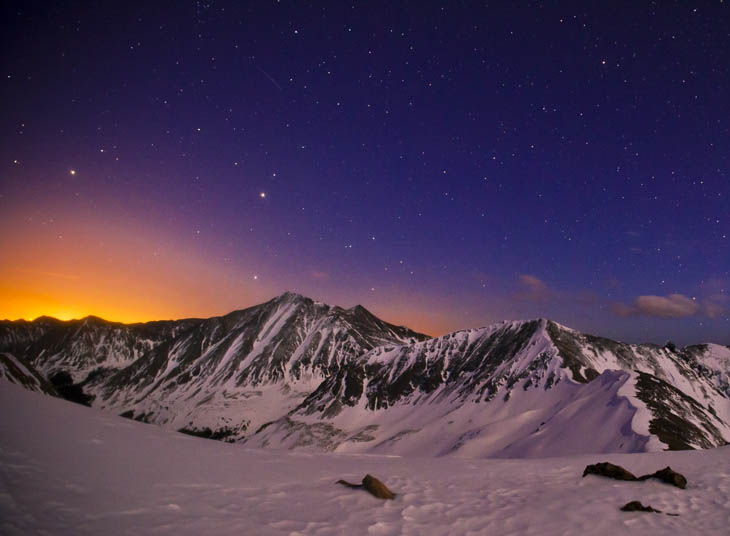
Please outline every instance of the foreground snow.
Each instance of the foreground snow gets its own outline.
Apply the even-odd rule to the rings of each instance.
[[[725,534],[730,520],[730,447],[705,451],[617,454],[524,460],[471,460],[451,458],[420,458],[251,450],[235,445],[194,438],[114,416],[28,391],[4,382],[0,386],[0,526],[1,534],[234,534],[238,535],[295,534],[540,534]],[[586,464],[604,460],[620,464],[636,474],[649,473],[668,465],[686,475],[690,483],[685,491],[654,481],[635,483],[580,476]],[[361,491],[350,490],[333,483],[340,478],[358,482],[367,472],[377,476],[399,495],[395,501],[380,501]],[[634,499],[679,516],[619,512],[619,506]]]

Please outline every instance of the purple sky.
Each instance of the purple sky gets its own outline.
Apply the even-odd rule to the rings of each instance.
[[[0,146],[0,244],[3,250],[0,318],[66,311],[129,320],[222,314],[291,289],[332,304],[362,304],[387,320],[436,334],[505,319],[545,316],[575,328],[623,340],[730,343],[730,138],[730,4],[719,2],[499,3],[443,2],[213,2],[35,3],[5,2],[2,19],[2,142]]]

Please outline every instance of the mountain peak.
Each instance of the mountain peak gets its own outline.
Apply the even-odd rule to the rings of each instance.
[[[369,314],[373,314],[363,306],[360,304],[358,304],[347,310],[350,312],[358,314],[362,314],[364,313]]]
[[[89,315],[85,317],[80,320],[85,324],[107,324],[112,322],[107,321],[104,319],[98,316],[93,315]]]
[[[46,315],[42,315],[42,316],[37,317],[31,322],[38,323],[59,323],[64,322],[54,317]]]
[[[309,300],[309,298],[301,294],[297,293],[293,291],[286,291],[275,298],[274,297],[274,301],[280,301],[293,302],[305,300]]]

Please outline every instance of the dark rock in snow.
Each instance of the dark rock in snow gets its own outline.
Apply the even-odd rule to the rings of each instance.
[[[642,476],[637,479],[643,481],[652,478],[658,479],[665,483],[676,486],[681,489],[686,489],[687,480],[681,473],[673,471],[669,466],[652,474]]]
[[[90,407],[94,397],[85,393],[81,385],[73,382],[72,376],[67,371],[58,371],[49,378],[50,382],[61,397],[69,401]]]
[[[378,479],[368,474],[363,478],[362,487],[376,497],[383,499],[395,499],[395,494],[390,490]]]
[[[608,462],[603,462],[589,465],[584,469],[583,477],[590,474],[601,476],[618,480],[631,481],[637,480],[637,477],[622,467]]]
[[[654,509],[654,508],[648,505],[644,506],[641,502],[637,501],[631,501],[620,508],[621,511],[630,512],[638,511],[643,512],[648,512],[661,513],[661,510]]]
[[[395,494],[390,490],[377,478],[367,474],[363,479],[360,485],[351,483],[344,480],[338,480],[337,483],[352,489],[364,489],[377,498],[384,499],[395,499]]]

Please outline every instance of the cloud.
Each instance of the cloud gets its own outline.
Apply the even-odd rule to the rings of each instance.
[[[535,276],[527,274],[523,274],[519,276],[519,280],[524,290],[519,296],[520,298],[525,300],[542,302],[547,300],[552,292],[542,280]]]
[[[730,305],[730,296],[718,293],[719,294],[713,294],[702,301],[702,306],[704,314],[710,318],[715,318],[724,314],[730,311],[729,303]]]
[[[317,280],[324,281],[329,280],[330,278],[330,274],[326,272],[315,270],[313,270],[310,274],[312,278]]]
[[[639,315],[662,318],[681,318],[693,316],[701,312],[702,306],[697,301],[682,294],[670,294],[669,296],[643,295],[637,297],[632,305],[627,305],[620,303],[612,304],[611,308],[612,312],[618,316],[626,317]]]
[[[524,285],[532,291],[539,292],[543,292],[547,290],[547,285],[541,280],[535,276],[527,274],[523,274],[518,277],[523,285]]]
[[[646,315],[667,318],[680,318],[696,315],[700,310],[700,304],[695,300],[681,294],[672,294],[667,297],[649,295],[637,297],[635,305],[641,313]]]

